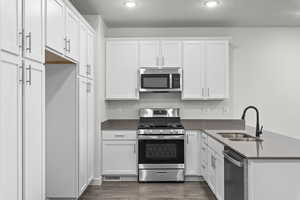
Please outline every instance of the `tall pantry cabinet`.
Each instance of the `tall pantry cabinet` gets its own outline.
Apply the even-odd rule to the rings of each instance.
[[[44,160],[45,147],[44,142],[44,81],[44,53],[43,49],[44,31],[42,23],[44,14],[44,0],[0,0],[0,112],[0,178],[0,199],[19,200],[40,200],[45,199],[45,194],[44,173],[45,169]]]

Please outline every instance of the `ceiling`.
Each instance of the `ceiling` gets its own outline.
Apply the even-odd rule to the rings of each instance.
[[[202,6],[201,0],[136,0],[137,6],[130,9],[124,6],[125,0],[71,0],[74,5],[80,10],[82,14],[98,14],[102,16],[108,27],[185,27],[208,26],[300,26],[300,0],[221,0],[222,4],[218,8],[209,9]]]

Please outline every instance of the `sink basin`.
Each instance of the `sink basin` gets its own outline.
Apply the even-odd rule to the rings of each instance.
[[[229,133],[217,133],[220,135],[224,138],[226,138],[232,141],[239,141],[244,142],[242,141],[249,142],[257,142],[262,141],[262,139],[254,137],[244,133],[240,132],[231,133],[227,132]]]

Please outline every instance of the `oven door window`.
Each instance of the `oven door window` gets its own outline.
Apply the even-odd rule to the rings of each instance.
[[[184,140],[140,140],[139,143],[139,163],[142,164],[177,164],[184,163]]]
[[[144,89],[169,89],[170,87],[170,78],[169,74],[142,74],[141,77],[141,87]]]

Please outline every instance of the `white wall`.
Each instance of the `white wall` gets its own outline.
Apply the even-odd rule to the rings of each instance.
[[[105,98],[105,38],[104,38],[107,29],[105,24],[100,16],[96,15],[86,15],[84,16],[95,30],[96,31],[95,58],[95,87],[96,103],[95,107],[96,127],[96,139],[95,144],[96,142],[95,148],[96,146],[95,152],[96,150],[95,159],[95,178],[99,178],[101,175],[101,144],[101,122],[107,120],[106,111],[106,105],[104,100]]]
[[[231,100],[224,102],[203,102],[199,101],[189,102],[182,102],[178,96],[170,95],[154,95],[142,98],[141,102],[107,102],[107,118],[136,118],[138,108],[152,106],[176,106],[182,108],[184,118],[223,118],[240,117],[243,108],[248,105],[252,104],[258,106],[261,112],[262,120],[265,129],[300,138],[297,125],[300,114],[300,79],[300,28],[109,28],[107,32],[107,37],[167,37],[172,36],[176,37],[181,36],[232,36],[231,55]],[[254,125],[254,114],[250,113],[247,120],[249,125]]]

